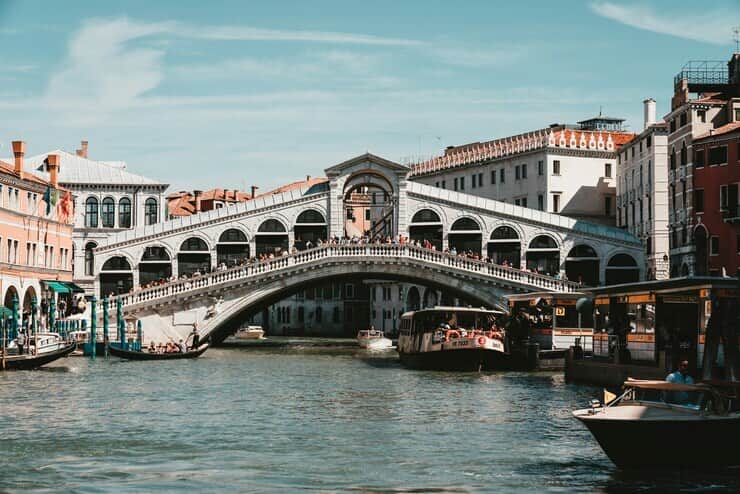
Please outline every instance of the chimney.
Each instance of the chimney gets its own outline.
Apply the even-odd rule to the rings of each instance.
[[[201,199],[202,191],[200,190],[194,190],[193,193],[195,200],[195,213],[199,213],[201,210]]]
[[[76,151],[76,155],[85,158],[89,157],[88,156],[88,141],[86,140],[82,140],[81,143],[81,148],[77,150]]]
[[[25,141],[13,141],[12,146],[15,160],[14,163],[14,170],[22,179],[23,175],[23,160],[25,153]]]
[[[50,178],[49,181],[51,186],[56,188],[58,185],[58,177],[59,159],[59,155],[55,154],[50,154],[47,158]]]
[[[647,129],[651,125],[656,124],[656,103],[654,99],[650,98],[643,101],[644,109],[644,129]]]
[[[728,79],[729,84],[740,84],[740,53],[734,53],[728,63]]]
[[[306,179],[307,182],[310,181],[311,177],[312,176],[308,175],[307,174]]]
[[[252,200],[255,196],[256,194],[256,190],[260,187],[252,185],[251,188],[251,198]]]

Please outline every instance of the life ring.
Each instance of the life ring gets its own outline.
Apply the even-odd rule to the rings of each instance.
[[[482,336],[481,335],[478,339],[478,344],[482,346],[485,345],[486,341],[486,338]]]
[[[460,333],[456,330],[448,330],[445,335],[446,339],[448,340],[452,338],[458,338],[460,337]]]

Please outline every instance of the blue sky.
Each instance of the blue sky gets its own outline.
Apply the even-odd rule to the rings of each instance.
[[[11,139],[25,139],[30,155],[60,148],[73,151],[82,139],[89,139],[91,158],[127,161],[131,170],[172,184],[172,190],[218,187],[247,189],[253,183],[265,189],[310,175],[321,175],[326,167],[368,151],[402,163],[439,153],[445,146],[504,136],[561,122],[574,122],[599,113],[626,118],[631,129],[642,129],[642,100],[649,96],[657,99],[659,116],[668,112],[673,76],[688,59],[728,59],[734,47],[731,28],[740,22],[740,5],[733,1],[698,5],[693,1],[623,3],[619,2],[378,1],[368,2],[326,1],[218,2],[172,1],[41,2],[0,0],[0,157],[8,157]]]

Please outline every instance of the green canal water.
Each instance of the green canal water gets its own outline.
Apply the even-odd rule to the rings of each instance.
[[[560,374],[493,373],[465,374],[412,371],[400,367],[394,352],[372,355],[351,347],[317,347],[315,341],[293,342],[289,346],[212,349],[195,361],[129,362],[112,359],[69,358],[41,371],[0,373],[0,492],[360,492],[383,493],[432,492],[624,492],[661,490],[694,492],[739,491],[738,472],[717,472],[702,475],[668,472],[625,474],[615,470],[586,430],[570,417],[570,411],[587,403],[599,389],[566,384]]]

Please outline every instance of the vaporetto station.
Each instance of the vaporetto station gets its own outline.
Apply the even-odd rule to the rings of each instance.
[[[132,287],[122,298],[126,315],[142,321],[145,341],[184,337],[196,324],[202,337],[225,338],[246,315],[318,282],[350,276],[394,280],[441,288],[489,307],[506,308],[506,294],[540,291],[578,292],[579,281],[600,284],[643,280],[644,252],[638,239],[622,230],[408,181],[409,168],[371,154],[364,154],[324,170],[328,180],[317,186],[292,189],[287,192],[257,197],[252,201],[118,233],[94,251],[95,291],[100,298]],[[286,250],[304,238],[324,239],[348,236],[348,224],[358,197],[377,190],[384,199],[377,212],[384,236],[424,241],[436,249],[396,244],[327,244],[316,246],[262,262],[215,269],[225,260],[257,254],[280,246]],[[143,275],[151,272],[153,266],[176,280],[155,287],[138,289]],[[487,262],[454,255],[461,250],[476,252],[495,261]],[[531,263],[553,267],[550,271],[521,269]],[[211,268],[183,280],[205,263]]]

